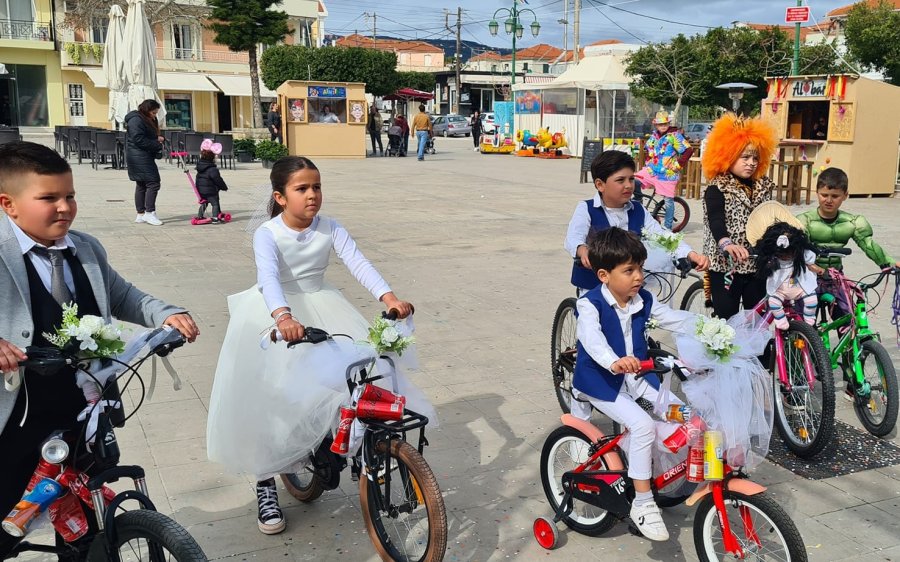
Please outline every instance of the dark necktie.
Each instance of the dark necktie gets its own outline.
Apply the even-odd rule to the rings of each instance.
[[[51,275],[50,292],[55,301],[61,305],[69,303],[73,301],[73,297],[68,287],[65,282],[64,269],[65,259],[61,249],[51,249],[35,246],[31,249],[35,254],[49,259],[51,266]]]

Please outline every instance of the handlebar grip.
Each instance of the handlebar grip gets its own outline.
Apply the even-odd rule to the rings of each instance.
[[[650,358],[652,359],[648,359],[640,361],[640,373],[645,373],[650,371],[655,370],[656,367],[654,359]]]
[[[382,318],[389,320],[398,320],[399,310],[395,308],[392,308],[387,311],[382,311]],[[414,314],[415,310],[414,306],[410,305],[412,310],[410,314]]]
[[[816,254],[821,257],[836,256],[848,256],[852,254],[852,249],[847,247],[834,248],[824,247],[816,247]]]

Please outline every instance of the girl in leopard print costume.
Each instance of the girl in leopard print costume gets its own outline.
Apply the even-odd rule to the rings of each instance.
[[[746,238],[746,225],[749,213],[762,202],[770,200],[774,184],[765,174],[777,144],[776,132],[769,124],[759,119],[748,119],[727,113],[715,123],[708,137],[707,146],[702,155],[703,172],[709,182],[703,197],[704,215],[704,240],[703,253],[710,258],[709,274],[713,309],[717,317],[730,318],[742,308],[751,309],[766,295],[765,284],[755,277],[756,267],[749,254],[750,245]]]

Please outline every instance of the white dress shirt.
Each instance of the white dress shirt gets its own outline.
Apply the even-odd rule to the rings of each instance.
[[[578,313],[576,328],[577,338],[591,357],[603,368],[611,371],[611,365],[621,358],[611,347],[601,329],[599,310],[586,298],[582,297],[575,302]],[[602,296],[616,311],[624,338],[626,356],[633,356],[632,316],[642,310],[644,303],[640,293],[632,298],[624,307],[620,307],[604,283],[601,289]],[[660,327],[675,332],[687,330],[695,321],[696,315],[687,311],[675,310],[665,304],[659,302],[651,295],[653,299],[650,316],[658,322]]]
[[[569,224],[565,241],[565,249],[574,259],[578,247],[585,244],[591,227],[590,213],[582,200],[577,205]],[[628,211],[633,208],[633,201],[628,201],[623,208],[614,209],[605,206],[598,192],[593,198],[593,207],[602,208],[605,213],[611,227],[616,227],[628,230]],[[670,233],[656,221],[649,212],[644,210],[644,227],[652,234]],[[682,240],[675,252],[675,258],[684,258],[693,250]]]
[[[23,256],[31,261],[39,277],[47,291],[51,292],[52,266],[49,257],[30,252],[33,247],[47,248],[30,238],[12,219],[8,221],[19,243]],[[74,256],[76,249],[70,237],[66,235],[63,239],[57,240],[54,245],[46,249],[57,250],[70,249]],[[65,282],[72,296],[76,296],[74,280],[68,261],[63,261]]]

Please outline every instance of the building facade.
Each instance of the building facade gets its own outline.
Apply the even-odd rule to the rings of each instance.
[[[397,55],[397,65],[396,70],[401,71],[436,72],[446,69],[443,50],[426,42],[376,38],[367,37],[357,34],[354,34],[339,38],[335,42],[335,46],[368,48],[382,51],[393,52]]]

